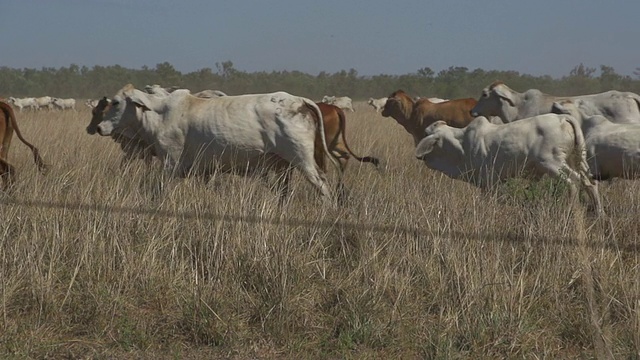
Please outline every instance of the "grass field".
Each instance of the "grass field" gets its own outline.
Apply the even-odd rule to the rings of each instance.
[[[355,113],[347,112],[347,137],[354,152],[382,158],[385,167],[382,173],[352,160],[345,181],[350,190],[349,205],[336,210],[323,207],[319,194],[296,172],[292,202],[280,209],[277,196],[259,179],[222,175],[205,185],[196,179],[166,181],[162,197],[153,194],[158,171],[138,161],[121,168],[121,149],[108,138],[87,135],[84,130],[91,116],[86,106],[75,112],[17,113],[22,134],[39,148],[52,169],[46,177],[38,173],[28,149],[14,136],[9,159],[18,170],[18,182],[11,194],[0,194],[0,358],[238,358],[441,358],[640,358],[640,187],[638,182],[622,181],[600,184],[607,218],[596,220],[580,208],[571,210],[561,189],[549,180],[529,187],[514,182],[489,194],[430,170],[414,158],[411,137],[391,119],[384,118],[362,102],[357,104]]]

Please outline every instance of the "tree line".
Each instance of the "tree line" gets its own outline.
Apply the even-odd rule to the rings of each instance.
[[[534,76],[513,71],[484,70],[480,69],[471,70],[465,67],[450,67],[437,73],[429,67],[420,68],[414,73],[399,75],[387,75],[361,76],[354,68],[333,73],[321,72],[315,75],[294,71],[247,72],[236,69],[230,60],[215,64],[215,69],[207,68],[183,74],[167,62],[157,64],[154,68],[129,69],[119,65],[90,67],[72,64],[68,67],[55,68],[47,67],[40,69],[0,67],[0,97],[52,96],[64,98],[96,98],[112,95],[125,84],[131,83],[139,88],[156,83],[166,87],[174,86],[189,89],[194,92],[209,89],[221,90],[230,95],[283,91],[317,100],[326,95],[351,96],[355,101],[386,96],[396,90],[401,89],[414,96],[449,98],[478,97],[481,89],[496,80],[501,80],[517,91],[536,88],[553,95],[573,95],[602,92],[613,89],[640,93],[640,68],[633,74],[637,77],[618,75],[612,67],[601,65],[599,69],[588,67],[582,64],[575,66],[568,75],[558,78],[547,76]]]

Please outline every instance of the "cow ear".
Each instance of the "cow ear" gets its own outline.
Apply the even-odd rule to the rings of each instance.
[[[435,147],[442,147],[442,139],[441,135],[431,135],[420,141],[421,142],[417,145],[415,154],[418,159],[421,159],[433,151]]]
[[[160,101],[154,97],[152,97],[145,93],[139,90],[133,90],[131,91],[125,92],[125,95],[137,106],[141,107],[144,111],[151,110],[155,112],[160,113],[162,108]]]
[[[513,95],[511,92],[505,90],[502,86],[498,86],[493,89],[494,92],[501,98],[507,101],[511,106],[515,106]]]

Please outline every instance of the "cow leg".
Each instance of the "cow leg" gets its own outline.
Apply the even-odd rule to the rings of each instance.
[[[577,181],[581,183],[582,187],[587,193],[593,205],[598,216],[604,215],[604,211],[602,206],[601,199],[596,181],[592,180],[588,174],[584,174],[582,172],[578,173],[579,178]]]
[[[293,168],[288,162],[279,156],[271,153],[266,159],[266,164],[259,173],[260,177],[271,189],[276,191],[279,197],[279,205],[281,206],[285,205],[290,198],[291,194],[290,183],[291,181]],[[276,173],[276,181],[275,186],[271,185],[268,174],[270,170]]]
[[[320,191],[325,202],[333,203],[333,196],[331,192],[330,188],[327,183],[326,176],[318,171],[312,164],[307,165],[300,168],[302,172],[310,183],[316,187]]]
[[[347,165],[350,158],[348,152],[342,150],[340,146],[338,146],[331,152],[338,161],[340,165],[340,171],[337,186],[336,184],[336,189],[338,204],[343,205],[347,203],[348,194],[348,190],[344,184],[344,176]]]
[[[565,172],[571,180],[577,183],[581,184],[582,188],[586,191],[595,208],[596,213],[600,216],[600,215],[604,215],[604,211],[602,205],[596,181],[592,180],[588,165],[584,160],[579,164],[579,168],[577,171],[568,166],[567,163],[563,164],[563,168]]]
[[[15,183],[15,168],[4,159],[0,159],[0,179],[2,179],[3,187],[3,191],[9,190],[11,186]]]
[[[595,208],[596,213],[599,215],[603,214],[603,210],[597,186],[588,176],[588,171],[578,171],[569,166],[566,162],[559,166],[555,165],[545,166],[544,167],[547,173],[553,177],[563,179],[569,186],[572,201],[578,201],[578,189],[576,184],[581,184],[586,191]]]
[[[313,153],[312,151],[304,162],[298,158],[292,160],[292,165],[299,169],[308,181],[319,190],[325,202],[332,203],[330,204],[335,205],[333,202],[333,196],[330,188],[327,183],[326,177],[323,172],[322,174],[316,166],[313,157]]]
[[[283,206],[287,203],[291,196],[291,191],[290,186],[293,170],[290,166],[286,166],[288,167],[282,171],[277,182],[277,188],[279,196],[279,206]]]

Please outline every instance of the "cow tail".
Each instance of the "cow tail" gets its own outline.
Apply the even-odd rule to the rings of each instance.
[[[580,123],[572,116],[565,116],[565,120],[573,127],[574,133],[575,153],[576,161],[579,167],[579,171],[582,178],[586,185],[595,183],[593,179],[587,160],[587,156],[586,145],[584,135],[582,131]]]
[[[640,112],[640,96],[634,93],[631,96],[635,102],[639,112]]]
[[[318,119],[318,127],[320,131],[320,138],[324,152],[334,165],[338,171],[338,173],[342,174],[342,169],[338,161],[331,153],[328,148],[326,138],[323,118],[322,113],[318,106],[314,102],[304,101],[307,106],[315,112]]]
[[[380,160],[377,158],[369,156],[360,157],[354,154],[350,148],[347,142],[346,137],[346,118],[343,110],[338,108],[339,123],[342,139],[346,149],[349,153],[353,157],[360,162],[364,162],[371,163],[377,168],[379,166]]]
[[[39,153],[39,151],[36,147],[25,140],[20,131],[17,123],[15,114],[12,108],[7,104],[1,101],[0,106],[7,116],[11,126],[12,126],[18,138],[27,146],[32,150],[34,156],[34,160],[40,172],[44,174],[48,173],[49,166],[45,164]]]

